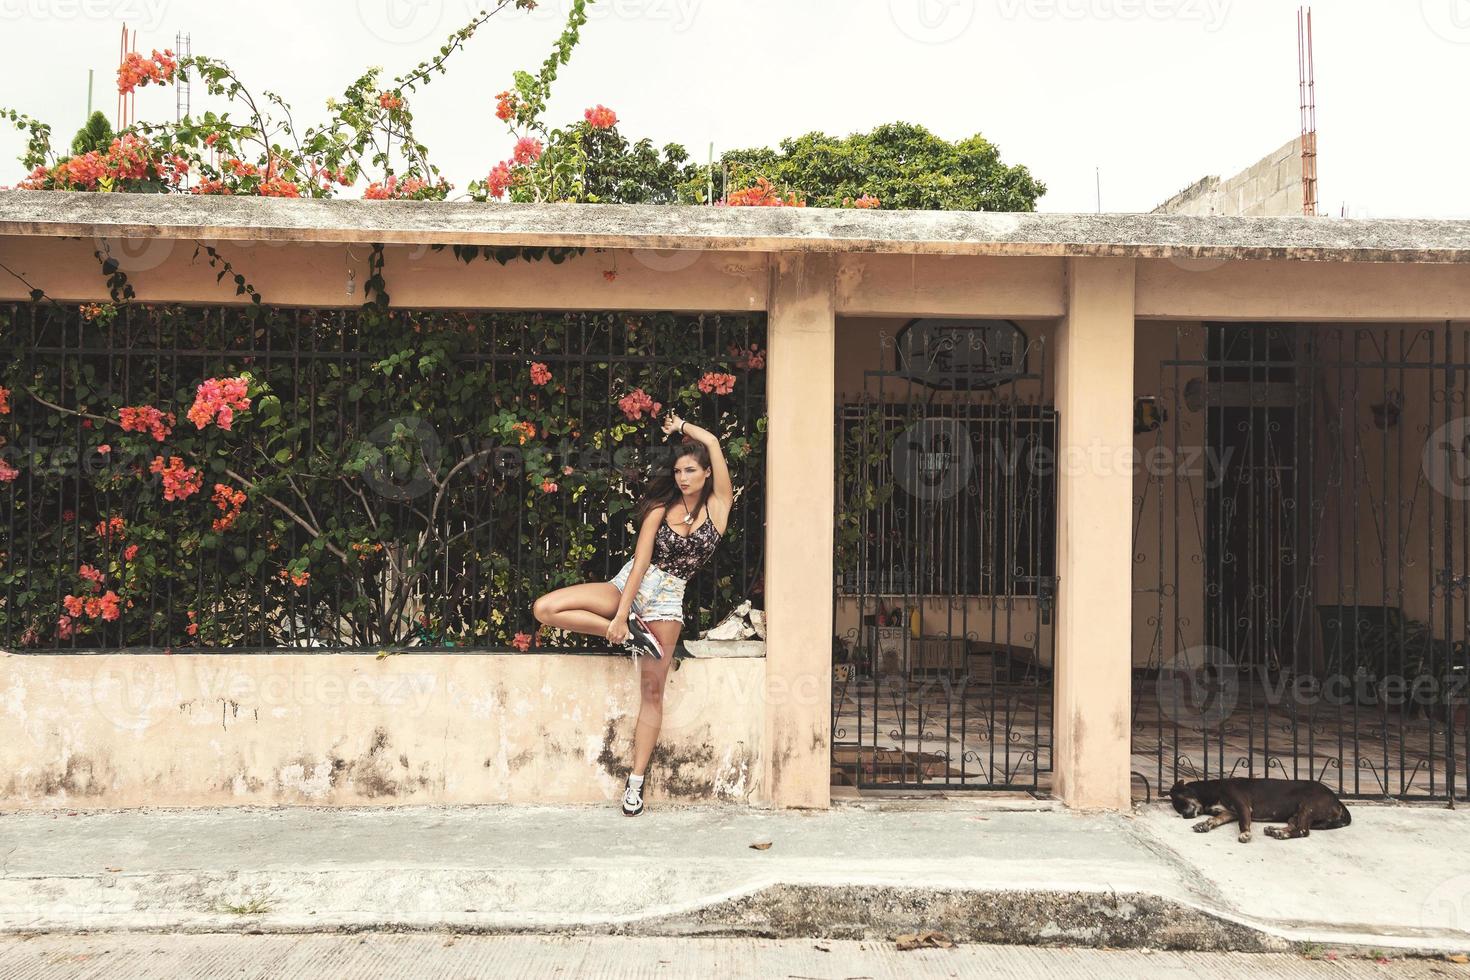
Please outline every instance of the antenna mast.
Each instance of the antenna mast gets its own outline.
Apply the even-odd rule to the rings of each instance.
[[[191,113],[190,95],[190,87],[186,77],[175,76],[176,102],[176,123],[182,123],[183,119]],[[177,56],[180,60],[191,56],[191,35],[179,31],[176,35],[175,51]]]
[[[1308,216],[1317,216],[1318,208],[1317,137],[1314,59],[1311,7],[1298,9],[1298,53],[1302,150],[1303,213]]]

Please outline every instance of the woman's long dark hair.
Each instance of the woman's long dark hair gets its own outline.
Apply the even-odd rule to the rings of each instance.
[[[707,470],[712,466],[707,447],[697,440],[686,439],[672,447],[673,458],[667,466],[651,477],[635,507],[635,528],[641,529],[644,520],[649,512],[659,505],[669,507],[681,501],[682,495],[673,476],[672,470],[679,460],[687,456],[692,456],[700,467]],[[695,512],[696,516],[705,507],[713,489],[713,480],[707,477]]]

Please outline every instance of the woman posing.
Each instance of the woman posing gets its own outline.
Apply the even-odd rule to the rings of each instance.
[[[622,801],[623,812],[631,817],[643,811],[643,778],[661,726],[663,693],[683,624],[683,600],[686,582],[712,554],[727,528],[735,494],[717,436],[670,413],[661,425],[665,436],[676,432],[684,438],[675,448],[673,465],[652,479],[633,512],[638,535],[634,554],[610,581],[585,583],[556,590],[538,598],[532,607],[535,618],[545,625],[607,638],[613,644],[630,646],[635,659],[640,652],[650,655],[639,660],[641,700],[635,731],[633,763]]]

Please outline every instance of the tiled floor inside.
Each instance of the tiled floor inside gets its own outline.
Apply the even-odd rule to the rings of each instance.
[[[1159,695],[1158,685],[1144,680],[1134,686],[1132,757],[1135,799],[1156,799],[1177,778],[1216,778],[1229,775],[1319,779],[1346,796],[1444,798],[1454,769],[1454,794],[1463,800],[1467,792],[1467,743],[1464,717],[1456,716],[1452,748],[1446,721],[1362,706],[1318,706],[1313,714],[1269,705],[1264,692],[1242,690],[1234,709],[1223,718],[1192,718]],[[857,788],[920,787],[937,791],[1000,788],[1048,795],[1051,785],[1052,691],[1049,680],[969,685],[959,679],[894,677],[877,684],[857,677],[835,684],[832,785]]]

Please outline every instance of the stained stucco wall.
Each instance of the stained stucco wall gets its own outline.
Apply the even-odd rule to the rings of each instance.
[[[111,807],[152,805],[480,803],[490,802],[595,803],[617,799],[627,775],[638,703],[637,666],[628,656],[546,655],[207,655],[102,655],[0,655],[0,805],[20,807]],[[660,741],[649,769],[649,800],[762,802],[760,749],[766,709],[813,692],[766,690],[763,658],[686,660],[668,682]]]

